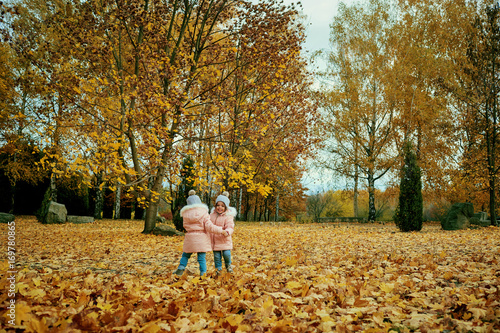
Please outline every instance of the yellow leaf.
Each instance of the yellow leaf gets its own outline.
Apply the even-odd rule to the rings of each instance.
[[[322,322],[333,322],[334,320],[330,317],[329,313],[325,310],[318,310],[314,313],[319,317],[320,317]]]
[[[380,285],[380,289],[386,293],[390,293],[392,292],[394,288],[394,284],[386,283],[388,284],[384,283],[381,283]]]
[[[31,318],[31,320],[26,323],[26,327],[28,328],[28,331],[31,331],[39,333],[43,333],[48,332],[48,326],[46,322],[46,318],[44,316],[40,321],[36,318]]]
[[[97,307],[105,311],[109,311],[113,306],[112,304],[108,303],[104,304],[97,304]]]
[[[31,313],[31,308],[25,303],[27,302],[18,302],[20,303],[16,303],[16,325],[20,325],[22,321],[26,322],[30,320],[33,316]]]
[[[86,316],[93,319],[97,319],[99,316],[99,314],[97,312],[93,312],[89,314]]]
[[[160,331],[162,329],[155,323],[150,323],[144,327],[138,331],[142,332],[151,333],[156,333]]]
[[[236,314],[232,314],[226,318],[226,321],[232,326],[237,326],[243,321],[244,317],[241,315]]]
[[[274,307],[273,299],[271,298],[270,298],[262,304],[262,315],[265,317],[269,317]]]
[[[39,277],[34,277],[32,280],[35,286],[38,286],[36,287],[40,286],[40,283],[41,281]]]
[[[29,285],[23,282],[19,282],[16,286],[18,289],[18,291],[21,295],[26,296],[28,292],[29,288]]]
[[[286,259],[285,264],[288,266],[295,266],[297,264],[297,260],[293,258],[290,258],[290,257]]]
[[[477,308],[473,308],[469,310],[473,315],[474,315],[475,319],[479,319],[486,316],[487,315],[487,311],[483,309]]]
[[[9,267],[9,263],[8,260],[4,259],[6,260],[1,260],[0,263],[0,270],[4,272],[5,271],[7,271]]]
[[[39,297],[43,297],[47,294],[46,293],[43,289],[33,289],[26,293],[25,292],[25,296],[28,296],[34,298]]]
[[[380,312],[377,312],[372,315],[373,321],[377,324],[382,327],[384,326],[384,321],[383,323],[384,318],[384,314]]]
[[[289,282],[288,282],[286,286],[288,287],[286,288],[293,289],[302,289],[302,284],[296,281],[291,281]]]

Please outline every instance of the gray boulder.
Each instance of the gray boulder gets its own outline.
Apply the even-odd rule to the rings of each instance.
[[[478,213],[474,213],[474,217],[478,218],[479,222],[480,221],[488,220],[488,214],[485,212],[476,212]]]
[[[442,229],[447,230],[459,230],[468,228],[471,224],[470,220],[474,217],[474,211],[472,203],[455,203],[449,210],[447,214],[441,222]]]
[[[61,224],[66,222],[67,216],[67,210],[65,206],[66,205],[61,204],[51,201],[49,205],[47,214],[45,218],[43,219],[46,224]]]
[[[473,218],[470,219],[471,224],[482,227],[490,226],[491,224],[491,220],[488,219],[488,214],[485,212],[477,212],[479,213],[475,213]]]
[[[0,212],[0,223],[8,223],[14,221],[15,217],[15,216],[11,214],[5,213]]]
[[[94,221],[94,217],[90,216],[76,216],[68,215],[67,218],[67,222],[79,224],[86,223],[93,223]]]
[[[157,226],[153,229],[152,234],[156,235],[169,236],[182,236],[185,234],[167,225],[159,225],[161,226]]]

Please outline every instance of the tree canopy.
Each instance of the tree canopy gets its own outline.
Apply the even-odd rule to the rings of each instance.
[[[194,185],[204,190],[211,187],[233,190],[244,187],[246,192],[269,196],[274,181],[286,185],[287,179],[276,179],[275,167],[279,167],[294,178],[303,171],[302,162],[310,153],[315,141],[308,121],[316,114],[316,108],[308,94],[313,77],[306,70],[307,62],[300,53],[305,36],[303,26],[296,20],[299,14],[295,6],[285,6],[276,2],[219,1],[152,1],[148,0],[120,1],[11,1],[7,7],[8,43],[17,61],[26,67],[21,74],[32,82],[30,86],[19,84],[16,88],[32,103],[30,108],[15,101],[27,123],[32,125],[35,134],[30,134],[37,142],[37,146],[44,154],[41,164],[56,176],[66,176],[72,173],[82,174],[100,190],[109,183],[112,190],[131,192],[146,209],[145,232],[150,232],[154,226],[161,191],[165,184],[178,182],[182,158],[192,156],[198,177]]]

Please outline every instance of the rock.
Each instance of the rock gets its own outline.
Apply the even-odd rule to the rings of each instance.
[[[152,234],[156,235],[169,236],[175,236],[175,235],[179,236],[183,236],[185,234],[167,225],[159,225],[161,226],[157,226],[153,229]]]
[[[162,216],[157,216],[156,221],[158,223],[166,223],[166,219]]]
[[[474,215],[473,203],[455,203],[449,210],[445,218],[441,221],[441,225],[444,230],[459,230],[468,228],[471,225],[470,220]]]
[[[479,219],[479,221],[488,220],[488,214],[485,212],[478,212],[474,214],[474,218],[475,217]]]
[[[14,221],[15,217],[14,215],[6,213],[1,213],[0,211],[0,223],[8,223]]]
[[[76,216],[68,215],[67,218],[67,222],[79,224],[88,223],[93,223],[94,221],[94,217],[90,216]]]
[[[479,213],[475,213],[473,217],[470,219],[470,223],[473,225],[477,226],[484,227],[491,225],[491,221],[488,218],[488,214],[485,212],[477,212]]]
[[[51,201],[49,205],[48,211],[46,216],[44,219],[45,224],[65,223],[67,218],[67,210],[65,206],[66,205],[61,204]]]

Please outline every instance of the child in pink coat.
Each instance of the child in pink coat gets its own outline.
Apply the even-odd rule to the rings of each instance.
[[[187,205],[181,209],[180,214],[183,218],[183,225],[186,232],[183,245],[183,252],[178,269],[173,273],[180,276],[183,274],[189,259],[193,253],[197,253],[197,258],[199,265],[200,273],[203,277],[207,270],[205,253],[212,250],[212,242],[209,233],[228,235],[228,232],[224,231],[223,228],[214,225],[211,221],[208,212],[208,207],[202,203],[200,199],[196,194],[194,190],[190,190],[187,200]]]
[[[234,218],[236,215],[236,209],[229,206],[228,192],[224,192],[216,198],[216,206],[211,210],[210,218],[213,224],[220,227],[227,232],[227,235],[221,234],[211,234],[212,245],[214,256],[214,264],[218,275],[222,270],[222,257],[224,261],[227,272],[231,273],[233,270],[231,264],[231,251],[233,247],[231,235],[234,233]]]

